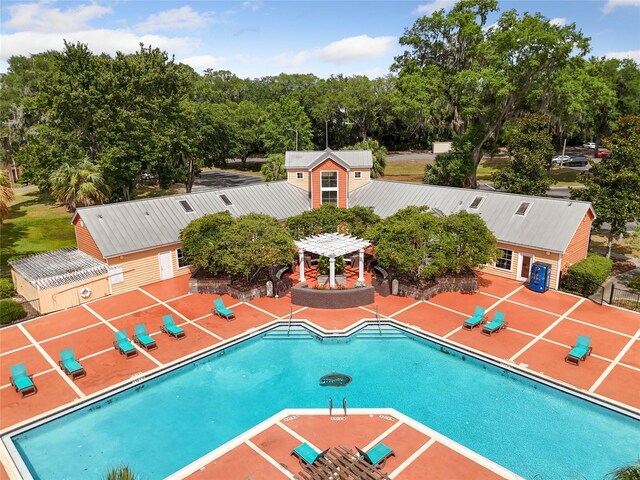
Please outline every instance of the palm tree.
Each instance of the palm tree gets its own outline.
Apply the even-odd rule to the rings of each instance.
[[[265,182],[270,182],[275,181],[282,180],[286,179],[285,160],[283,154],[272,154],[267,156],[266,160],[261,169],[261,173],[263,177]]]
[[[52,193],[55,199],[61,203],[65,204],[69,211],[73,211],[78,207],[104,203],[108,200],[110,191],[98,167],[87,159],[85,159],[76,164],[65,163],[54,172],[50,178]]]
[[[9,211],[8,207],[8,203],[15,198],[15,195],[11,183],[10,179],[8,175],[5,170],[0,170],[0,225],[2,222],[8,215]]]
[[[109,470],[106,477],[106,480],[135,480],[135,474],[131,468],[125,465],[125,466],[116,467]]]
[[[614,480],[640,480],[640,460],[637,460],[636,462],[620,467],[613,471],[607,475],[607,479]]]

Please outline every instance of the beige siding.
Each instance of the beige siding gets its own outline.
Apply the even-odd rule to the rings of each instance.
[[[349,192],[350,192],[364,185],[370,181],[370,169],[357,169],[349,171]],[[361,178],[356,180],[355,176],[355,172],[361,172]]]
[[[107,275],[102,275],[89,281],[84,281],[78,282],[40,291],[40,313],[44,314],[55,311],[68,308],[101,298],[109,294],[109,284]],[[84,298],[80,296],[80,291],[86,287],[92,291],[91,296]]]
[[[497,247],[513,251],[511,270],[510,271],[498,268],[493,265],[487,265],[481,269],[488,273],[508,278],[514,279],[518,279],[518,271],[520,266],[519,261],[519,253],[529,254],[533,256],[532,262],[543,262],[552,265],[550,283],[550,287],[555,289],[558,273],[558,266],[560,255],[554,252],[548,252],[520,246],[499,243]]]
[[[33,286],[21,275],[17,271],[11,270],[12,278],[15,289],[17,293],[23,297],[32,304],[33,307],[40,311],[39,302],[39,293],[37,289]]]
[[[174,270],[174,276],[184,275],[190,273],[190,268],[177,269],[176,249],[180,247],[180,243],[148,250],[133,253],[107,259],[107,263],[111,266],[121,266],[123,270],[124,282],[112,285],[112,294],[120,293],[134,289],[141,286],[160,281],[160,267],[158,254],[170,251],[172,254],[172,259]]]
[[[310,173],[308,170],[300,169],[292,169],[287,171],[288,181],[291,184],[306,191],[309,191],[310,187],[309,188],[310,183],[309,178]],[[299,172],[303,173],[303,179],[297,179],[297,173]]]

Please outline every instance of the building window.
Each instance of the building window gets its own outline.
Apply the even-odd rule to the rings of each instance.
[[[337,205],[338,203],[338,171],[322,171],[321,174],[321,203],[323,204],[327,203]]]
[[[297,172],[296,174],[296,178],[299,180],[304,179],[304,172]]]
[[[485,197],[478,196],[476,197],[475,197],[471,204],[470,203],[469,209],[478,209]]]
[[[177,249],[176,251],[178,266],[179,268],[183,268],[189,266],[189,265],[185,259],[184,260],[183,254],[181,249]]]
[[[516,215],[523,216],[525,215],[529,208],[531,204],[526,202],[522,202],[516,212]]]
[[[502,257],[496,261],[495,266],[500,269],[511,271],[512,267],[512,263],[513,251],[505,249],[501,249],[503,253]]]
[[[361,179],[362,177],[362,172],[358,171],[354,172],[354,178],[357,179]]]

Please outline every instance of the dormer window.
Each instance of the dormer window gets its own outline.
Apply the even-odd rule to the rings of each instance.
[[[478,197],[475,197],[471,204],[469,205],[469,209],[478,209],[485,197],[480,196],[476,196]]]
[[[518,208],[515,214],[521,216],[525,216],[525,215],[529,208],[531,204],[531,203],[526,202],[522,202]]]
[[[186,213],[190,213],[194,212],[194,209],[193,208],[187,200],[180,200],[178,203],[180,204],[185,212]]]
[[[226,206],[231,206],[232,204],[231,200],[229,199],[227,195],[223,194],[219,195],[220,198]]]

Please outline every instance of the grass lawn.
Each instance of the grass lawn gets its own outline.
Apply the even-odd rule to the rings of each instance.
[[[76,245],[74,229],[70,222],[72,215],[64,207],[56,206],[52,198],[47,194],[41,194],[35,186],[28,186],[15,189],[16,197],[10,205],[10,211],[9,216],[0,228],[0,276],[10,276],[10,268],[7,263],[10,258],[19,255],[29,255]]]
[[[615,238],[612,247],[612,252],[638,259],[640,259],[640,233],[636,232],[630,234],[621,240]],[[597,248],[606,251],[607,243],[607,239],[606,235],[594,233],[591,236],[590,248]]]
[[[417,183],[421,183],[424,175],[424,169],[427,163],[431,163],[433,161],[425,160],[387,160],[384,177],[380,178],[382,180],[389,180],[409,182]]]

